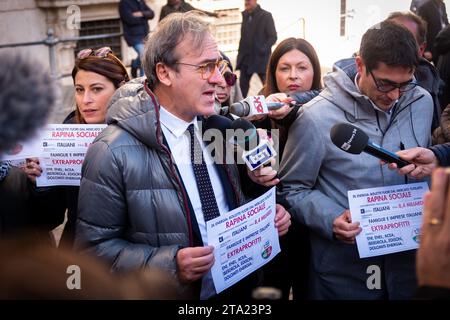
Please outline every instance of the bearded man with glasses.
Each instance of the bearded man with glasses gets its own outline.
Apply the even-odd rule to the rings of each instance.
[[[226,64],[221,58],[217,44],[209,31],[208,24],[195,12],[174,13],[164,18],[146,43],[144,54],[144,67],[146,78],[137,79],[119,89],[110,101],[107,119],[108,126],[97,138],[87,152],[82,173],[76,240],[76,247],[87,251],[105,260],[113,271],[126,272],[135,269],[151,267],[161,268],[173,275],[189,298],[205,299],[250,298],[252,289],[258,285],[255,273],[217,295],[210,270],[214,263],[213,247],[207,242],[206,221],[222,215],[245,203],[236,166],[214,162],[202,139],[201,124],[203,117],[214,114],[215,88],[223,78],[222,73]],[[283,207],[277,206],[276,225],[280,236],[286,233],[290,224],[290,216]]]
[[[364,130],[373,142],[390,151],[420,146],[425,147],[430,145],[430,130],[433,113],[433,102],[429,93],[415,83],[414,72],[419,62],[418,46],[413,36],[405,27],[387,20],[366,31],[362,38],[359,53],[353,61],[341,67],[335,66],[334,71],[324,77],[325,87],[317,97],[303,107],[290,129],[279,173],[281,184],[278,200],[287,207],[294,217],[310,229],[312,268],[310,297],[316,299],[407,299],[413,296],[417,283],[415,275],[415,251],[412,250],[360,259],[354,238],[362,231],[359,221],[352,219],[347,196],[348,190],[353,190],[403,184],[417,181],[406,180],[382,165],[378,159],[368,154],[353,155],[342,151],[333,144],[330,138],[330,129],[337,123],[350,123]],[[374,290],[368,289],[369,266],[379,266],[381,272],[380,287]],[[356,76],[353,70],[356,64]]]

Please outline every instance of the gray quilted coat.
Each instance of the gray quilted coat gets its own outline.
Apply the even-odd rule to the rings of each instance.
[[[176,276],[177,269],[175,258],[177,252],[180,248],[193,245],[193,225],[197,223],[191,220],[189,201],[169,149],[164,143],[159,120],[159,105],[151,91],[142,84],[134,81],[118,89],[110,103],[107,118],[108,127],[98,136],[88,150],[83,166],[80,190],[75,246],[104,259],[110,264],[113,271],[127,271],[148,266],[162,268]],[[233,166],[223,166],[228,178],[226,185],[235,199],[234,206],[242,204],[244,200],[239,184],[237,169]]]

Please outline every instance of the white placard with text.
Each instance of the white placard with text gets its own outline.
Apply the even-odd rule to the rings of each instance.
[[[214,250],[215,262],[211,270],[216,291],[219,293],[242,279],[268,262],[280,252],[278,233],[274,222],[276,210],[275,197],[275,186],[273,188],[258,198],[221,216],[207,222],[207,230],[208,244],[214,246]]]
[[[359,221],[362,231],[356,238],[360,258],[375,256],[419,248],[419,237],[422,220],[423,196],[429,190],[427,182],[418,183],[366,189],[354,190],[348,192],[348,197],[352,219],[352,222]]]

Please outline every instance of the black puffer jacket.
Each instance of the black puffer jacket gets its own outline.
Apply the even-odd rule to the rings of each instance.
[[[133,83],[128,83],[117,90],[111,101],[107,117],[108,127],[98,136],[90,147],[83,164],[78,207],[78,216],[75,243],[76,248],[86,248],[89,252],[106,260],[114,271],[125,271],[149,266],[162,268],[175,275],[177,271],[176,254],[180,248],[194,245],[194,241],[196,224],[184,186],[175,166],[170,150],[165,144],[159,120],[159,106],[155,96],[137,80]],[[234,208],[244,203],[244,197],[241,191],[236,166],[216,166],[221,177],[230,209]]]

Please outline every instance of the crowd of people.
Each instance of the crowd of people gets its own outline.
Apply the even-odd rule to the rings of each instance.
[[[369,299],[450,298],[450,203],[449,172],[442,168],[450,165],[449,102],[446,97],[448,53],[444,43],[448,41],[448,23],[442,1],[430,0],[424,4],[414,3],[414,12],[396,12],[365,32],[356,56],[337,61],[330,73],[322,77],[318,54],[308,41],[298,38],[283,39],[272,49],[278,36],[271,14],[260,7],[255,0],[246,0],[236,67],[219,47],[203,15],[220,16],[214,13],[201,12],[183,1],[170,1],[162,8],[157,28],[149,35],[148,22],[155,14],[142,0],[121,0],[119,6],[126,42],[139,56],[132,64],[130,77],[126,67],[108,47],[84,49],[77,54],[72,74],[76,107],[64,120],[65,124],[107,124],[90,146],[84,159],[80,186],[37,187],[36,180],[42,173],[40,158],[29,158],[21,169],[6,161],[0,162],[0,198],[3,205],[0,217],[0,256],[5,257],[23,248],[23,255],[8,259],[0,258],[0,278],[7,286],[0,290],[0,298],[113,298],[148,299],[184,298],[217,301],[245,301],[259,287],[272,287],[279,290],[281,299]],[[213,280],[214,248],[207,240],[207,222],[247,203],[276,186],[275,230],[282,250],[273,260],[222,292],[217,293]],[[347,193],[351,190],[429,182],[432,190],[425,195],[419,248],[360,259],[356,240],[363,227],[351,214]],[[250,78],[255,72],[264,83],[260,93],[269,102],[282,104],[279,108],[246,119],[275,144],[278,157],[253,171],[241,163],[217,162],[203,138],[204,125],[222,107],[229,106],[247,96]],[[4,55],[0,61],[0,88],[0,154],[43,125],[54,103],[52,81],[34,63]],[[330,140],[330,130],[336,123],[349,123],[363,129],[372,141],[409,162],[401,168],[394,163],[387,164],[366,153],[358,155],[343,152]],[[63,265],[80,263],[88,268],[89,288],[84,295],[68,294],[62,285],[49,286],[46,291],[33,290],[40,285],[21,275],[18,265],[34,259],[43,270],[41,259],[55,261],[41,281],[62,282]],[[20,100],[17,92],[4,90],[6,82],[18,88],[25,78],[34,91],[29,101]],[[368,267],[378,265],[382,272],[380,289],[372,290],[367,287]],[[440,29],[436,32],[424,19],[430,7],[437,9]],[[50,231],[65,220],[68,215],[59,247],[48,236]],[[94,282],[115,284],[106,292],[97,290]],[[23,233],[29,239],[23,243],[19,235]],[[430,47],[430,36],[437,41]]]

